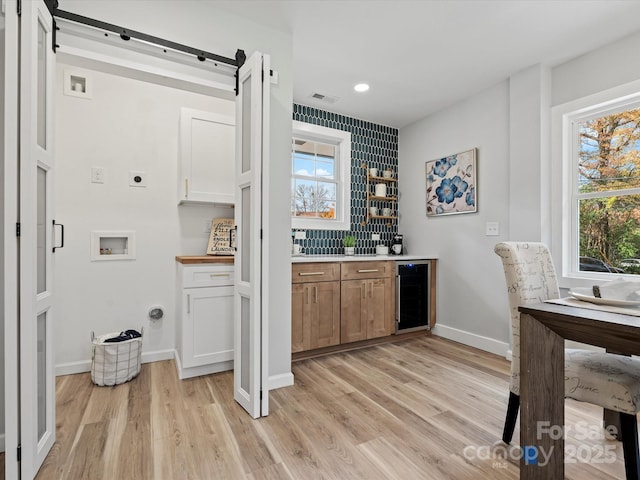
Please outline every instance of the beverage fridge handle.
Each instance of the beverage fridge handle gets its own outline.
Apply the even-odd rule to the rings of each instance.
[[[399,324],[400,320],[400,309],[401,287],[401,277],[398,273],[398,275],[396,275],[396,320]]]

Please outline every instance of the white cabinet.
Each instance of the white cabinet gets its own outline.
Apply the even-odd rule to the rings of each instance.
[[[178,183],[179,203],[190,203],[234,205],[235,148],[235,117],[187,108],[182,108],[180,122],[180,153]]]
[[[179,272],[178,279],[180,290],[178,301],[177,348],[177,363],[179,378],[186,378],[233,369],[234,339],[233,317],[234,269],[233,265],[200,264],[190,265],[178,264]]]

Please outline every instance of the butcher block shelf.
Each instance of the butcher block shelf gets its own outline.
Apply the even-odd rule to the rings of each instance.
[[[176,256],[176,261],[183,264],[208,264],[212,263],[225,264],[234,264],[234,256],[225,256],[205,255],[200,256]]]

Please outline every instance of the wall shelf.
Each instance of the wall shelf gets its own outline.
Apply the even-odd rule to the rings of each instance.
[[[377,176],[370,176],[367,172],[367,176],[370,180],[378,182],[379,181],[390,183],[395,182],[398,180],[394,178],[381,177]],[[363,167],[366,168],[368,167]]]
[[[394,196],[390,196],[384,197],[372,195],[368,195],[367,197],[369,200],[373,200],[387,202],[396,202],[397,198]]]
[[[397,179],[392,177],[376,176],[370,175],[368,167],[366,163],[362,163],[361,167],[365,169],[366,175],[366,213],[365,218],[360,225],[365,226],[372,220],[386,220],[385,226],[392,227],[392,221],[397,219],[397,215],[371,215],[371,207],[377,207],[380,211],[384,208],[391,208],[397,201],[397,195],[391,195],[381,196],[375,194],[375,190],[372,191],[372,185],[375,189],[375,184],[384,184],[388,187],[382,190],[388,190],[394,188],[397,190]]]

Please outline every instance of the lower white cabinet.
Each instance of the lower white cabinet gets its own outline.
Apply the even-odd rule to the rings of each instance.
[[[178,301],[177,344],[177,363],[179,378],[187,378],[233,369],[234,330],[233,321],[234,265],[199,264],[193,265],[178,264],[179,272],[178,279],[180,290]]]

